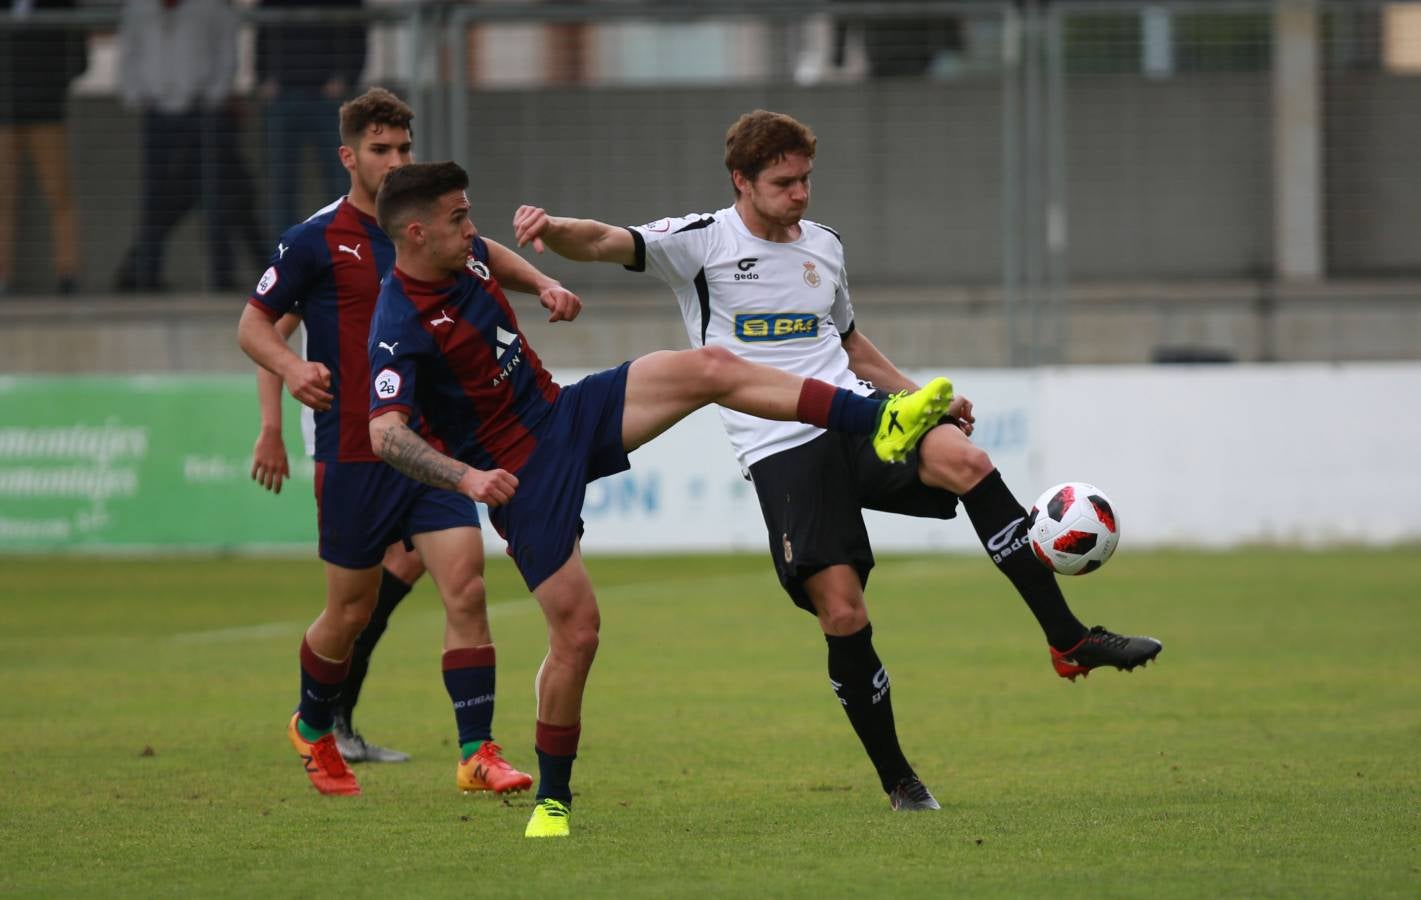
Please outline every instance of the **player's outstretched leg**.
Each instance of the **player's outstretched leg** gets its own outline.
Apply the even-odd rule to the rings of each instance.
[[[1087,629],[1071,611],[1053,573],[1034,558],[1030,548],[1026,510],[1018,502],[985,452],[971,443],[957,427],[945,426],[930,430],[919,446],[919,474],[924,483],[957,493],[990,560],[1009,579],[1036,618],[1048,642],[1053,667],[1063,677],[1072,679],[1102,665],[1128,670],[1152,660],[1163,648],[1154,638],[1121,636],[1101,628]]]
[[[953,396],[950,382],[943,378],[934,379],[924,388],[885,399],[863,396],[845,388],[743,360],[724,348],[710,346],[686,351],[658,351],[632,361],[627,375],[623,421],[623,445],[629,452],[652,439],[700,407],[714,403],[734,411],[776,421],[799,421],[833,431],[872,435],[875,452],[884,461],[901,462],[947,411]]]

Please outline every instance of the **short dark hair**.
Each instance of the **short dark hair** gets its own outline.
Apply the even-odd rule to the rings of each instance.
[[[357,147],[368,126],[372,124],[409,130],[414,114],[412,109],[393,93],[381,87],[371,87],[361,95],[344,103],[339,110],[341,143],[353,149]]]
[[[817,139],[811,129],[791,116],[762,109],[757,109],[739,117],[726,132],[725,164],[730,174],[738,171],[751,181],[755,180],[763,169],[792,153],[800,153],[812,160],[815,156]]]
[[[384,178],[376,198],[377,218],[380,227],[393,239],[397,239],[399,230],[414,216],[425,213],[444,195],[454,190],[467,190],[469,183],[468,173],[454,161],[427,163],[411,163],[392,170]]]

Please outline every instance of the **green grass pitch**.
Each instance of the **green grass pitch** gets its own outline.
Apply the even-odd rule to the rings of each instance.
[[[427,582],[405,601],[377,654],[357,721],[369,738],[413,753],[408,765],[357,768],[366,794],[357,799],[319,797],[308,784],[283,732],[296,698],[298,637],[321,605],[322,573],[316,561],[0,559],[0,894],[73,896],[594,897],[1216,897],[1416,897],[1421,891],[1421,552],[1171,554],[1125,553],[1092,577],[1062,580],[1083,620],[1163,639],[1160,662],[1134,674],[1100,671],[1074,685],[1054,676],[1037,626],[1005,581],[980,557],[883,558],[868,591],[878,648],[888,665],[903,748],[945,808],[938,814],[893,815],[826,681],[823,641],[813,620],[787,603],[760,556],[592,559],[604,634],[587,695],[570,842],[530,842],[521,837],[531,800],[461,795],[454,787],[454,725],[439,673],[442,612]],[[546,643],[542,618],[506,560],[490,561],[490,600],[500,668],[496,734],[514,763],[534,770],[532,679]]]

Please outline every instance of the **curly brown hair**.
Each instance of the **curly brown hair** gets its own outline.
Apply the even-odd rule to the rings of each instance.
[[[752,181],[766,168],[792,153],[799,153],[812,160],[815,156],[817,140],[812,129],[790,116],[761,109],[757,109],[739,117],[726,132],[725,166],[730,173],[738,172]]]
[[[343,104],[339,109],[341,142],[352,149],[356,149],[368,126],[374,124],[387,127],[409,129],[414,115],[412,109],[395,94],[381,87],[371,87],[361,95]]]

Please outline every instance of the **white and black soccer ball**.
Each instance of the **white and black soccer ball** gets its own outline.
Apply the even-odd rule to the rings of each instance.
[[[1033,552],[1042,563],[1058,574],[1073,575],[1089,573],[1099,568],[1113,555],[1119,541],[1119,523],[1110,500],[1095,486],[1081,482],[1068,482],[1051,487],[1040,495],[1028,516],[1028,534]]]

